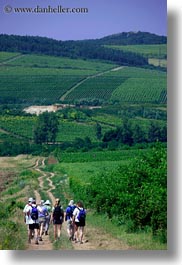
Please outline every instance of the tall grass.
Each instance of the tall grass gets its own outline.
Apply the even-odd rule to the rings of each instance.
[[[133,233],[127,233],[126,230],[126,225],[122,224],[118,225],[117,220],[111,220],[105,215],[103,215],[97,214],[92,211],[88,211],[87,218],[87,225],[89,225],[95,227],[104,231],[110,234],[116,238],[120,240],[131,247],[132,249],[141,250],[166,250],[167,248],[167,244],[163,244],[158,241],[160,240],[158,240],[152,236],[152,232],[150,228]]]

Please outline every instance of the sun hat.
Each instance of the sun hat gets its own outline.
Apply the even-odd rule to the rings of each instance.
[[[74,200],[70,200],[69,204],[70,206],[74,205]]]
[[[51,204],[49,200],[46,200],[44,204],[45,205],[50,205]]]
[[[29,198],[28,201],[29,202],[31,203],[33,200],[33,198]]]

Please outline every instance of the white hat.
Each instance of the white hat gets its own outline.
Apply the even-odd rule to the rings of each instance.
[[[33,198],[29,198],[28,201],[29,202],[31,203],[33,200]]]
[[[70,206],[74,205],[74,201],[72,200],[70,200],[69,204]]]
[[[49,200],[46,200],[44,204],[45,205],[50,205],[51,204]]]

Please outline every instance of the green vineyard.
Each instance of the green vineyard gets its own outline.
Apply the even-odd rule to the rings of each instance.
[[[165,104],[166,102],[167,87],[166,80],[166,73],[153,70],[131,67],[123,67],[122,69],[115,71],[111,71],[104,74],[100,76],[93,78],[87,80],[71,92],[66,98],[66,100],[72,101],[75,99],[80,99],[93,98],[102,99],[106,101],[114,101],[132,103],[158,103]]]
[[[143,55],[144,56],[148,58],[165,58],[167,55],[167,45],[165,44],[158,44],[153,45],[105,45],[110,48],[115,49],[132,52]]]
[[[119,67],[110,63],[104,63],[97,61],[78,60],[72,59],[47,56],[29,55],[24,55],[0,52],[0,61],[4,62],[0,70],[0,92],[1,96],[0,101],[6,103],[13,103],[40,104],[52,104],[59,101],[63,95],[64,100],[71,103],[77,100],[83,100],[98,99],[104,102],[115,101],[131,103],[166,103],[166,93],[167,89],[166,80],[166,73],[159,71],[133,67]],[[7,65],[5,61],[9,58]]]

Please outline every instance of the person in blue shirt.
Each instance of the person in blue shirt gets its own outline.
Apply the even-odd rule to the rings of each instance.
[[[72,200],[71,199],[66,209],[65,214],[65,220],[67,223],[67,231],[69,238],[69,240],[74,240],[74,226],[72,218],[73,216],[73,212],[76,206],[74,205],[74,201]]]

